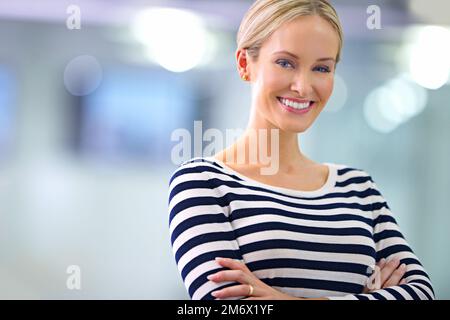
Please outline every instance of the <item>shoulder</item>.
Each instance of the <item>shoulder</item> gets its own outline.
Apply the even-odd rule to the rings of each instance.
[[[222,173],[220,166],[211,159],[198,157],[182,162],[173,173],[170,179],[168,192],[169,198],[169,207],[172,212],[171,217],[182,207],[196,206],[200,204],[205,205],[213,205],[219,203],[223,206],[225,205],[222,200],[217,198],[217,192],[216,187],[213,181],[218,175]],[[184,203],[180,206],[176,206],[181,203]]]
[[[176,184],[177,182],[189,180],[199,180],[203,181],[208,179],[215,174],[219,174],[222,168],[216,163],[211,159],[207,157],[195,157],[181,163],[172,174],[170,178],[169,184]]]
[[[374,181],[371,174],[367,173],[369,172],[357,166],[345,164],[327,163],[332,166],[336,170],[336,174],[337,186],[343,187],[352,184],[359,185],[364,188],[374,188]]]
[[[368,172],[361,168],[356,166],[344,164],[330,163],[325,163],[336,169],[337,172],[339,176],[358,177],[365,177],[372,181],[372,177],[371,176]]]

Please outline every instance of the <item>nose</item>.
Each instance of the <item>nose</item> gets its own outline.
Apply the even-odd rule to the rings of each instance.
[[[292,91],[296,91],[300,97],[307,98],[312,96],[313,90],[312,79],[311,81],[310,75],[306,72],[300,72],[294,77],[291,85],[291,89]]]

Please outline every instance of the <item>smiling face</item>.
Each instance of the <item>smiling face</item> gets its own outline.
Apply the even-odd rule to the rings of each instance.
[[[339,38],[337,33],[330,23],[318,16],[301,16],[281,26],[263,43],[256,61],[245,54],[245,50],[238,50],[237,55],[241,72],[249,75],[252,86],[253,121],[257,121],[256,126],[261,127],[271,126],[287,132],[304,132],[309,128],[325,106],[332,93],[334,82],[335,61],[339,48]]]

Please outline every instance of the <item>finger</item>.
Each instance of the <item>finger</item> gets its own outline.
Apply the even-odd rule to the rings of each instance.
[[[381,271],[384,267],[386,263],[386,259],[385,258],[381,258],[376,264],[376,266],[374,270],[369,270],[372,271],[372,274],[368,280],[369,281],[363,290],[363,293],[367,293],[375,289],[376,290],[377,289],[375,284],[373,281],[379,277],[381,283]],[[371,278],[374,277],[376,278]]]
[[[399,284],[402,278],[406,271],[406,266],[407,265],[403,264],[395,270],[387,281],[383,284],[383,288],[400,285]]]
[[[386,281],[390,278],[392,274],[397,268],[400,262],[401,261],[397,258],[394,258],[389,261],[388,260],[385,265],[381,270],[381,274],[380,276],[381,282],[382,287]]]
[[[223,270],[225,271],[220,271],[207,277],[210,281],[216,282],[235,281],[243,284],[251,282],[248,276],[244,271],[240,270]]]
[[[246,265],[243,263],[237,260],[228,258],[216,258],[217,263],[222,266],[225,267],[232,269],[237,270],[249,271]]]
[[[384,277],[382,280],[382,272],[385,267],[386,267],[387,261],[385,258],[381,258],[376,264],[378,271],[376,269],[375,272],[378,272],[380,275],[380,281],[381,285],[388,280],[386,278],[388,271],[389,273],[389,269],[384,270]],[[377,289],[375,288],[369,288],[369,286],[366,286],[363,291],[363,293],[367,293],[372,291],[373,289]]]
[[[384,258],[382,258],[377,264],[377,265],[380,269],[384,268],[384,267],[386,263],[386,259]]]
[[[240,284],[242,285],[237,285],[228,287],[220,290],[214,291],[210,294],[217,298],[226,298],[233,297],[248,296],[249,292],[249,285],[245,284]]]

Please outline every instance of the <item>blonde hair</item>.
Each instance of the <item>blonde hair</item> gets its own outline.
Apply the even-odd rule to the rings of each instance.
[[[273,32],[284,23],[292,20],[300,16],[307,16],[316,15],[322,17],[331,24],[336,31],[339,37],[339,46],[336,60],[336,64],[340,59],[343,42],[343,31],[336,11],[330,3],[326,0],[257,0],[250,8],[242,20],[237,36],[237,45],[239,49],[246,49],[250,57],[257,59],[261,47],[265,40],[268,39]]]

